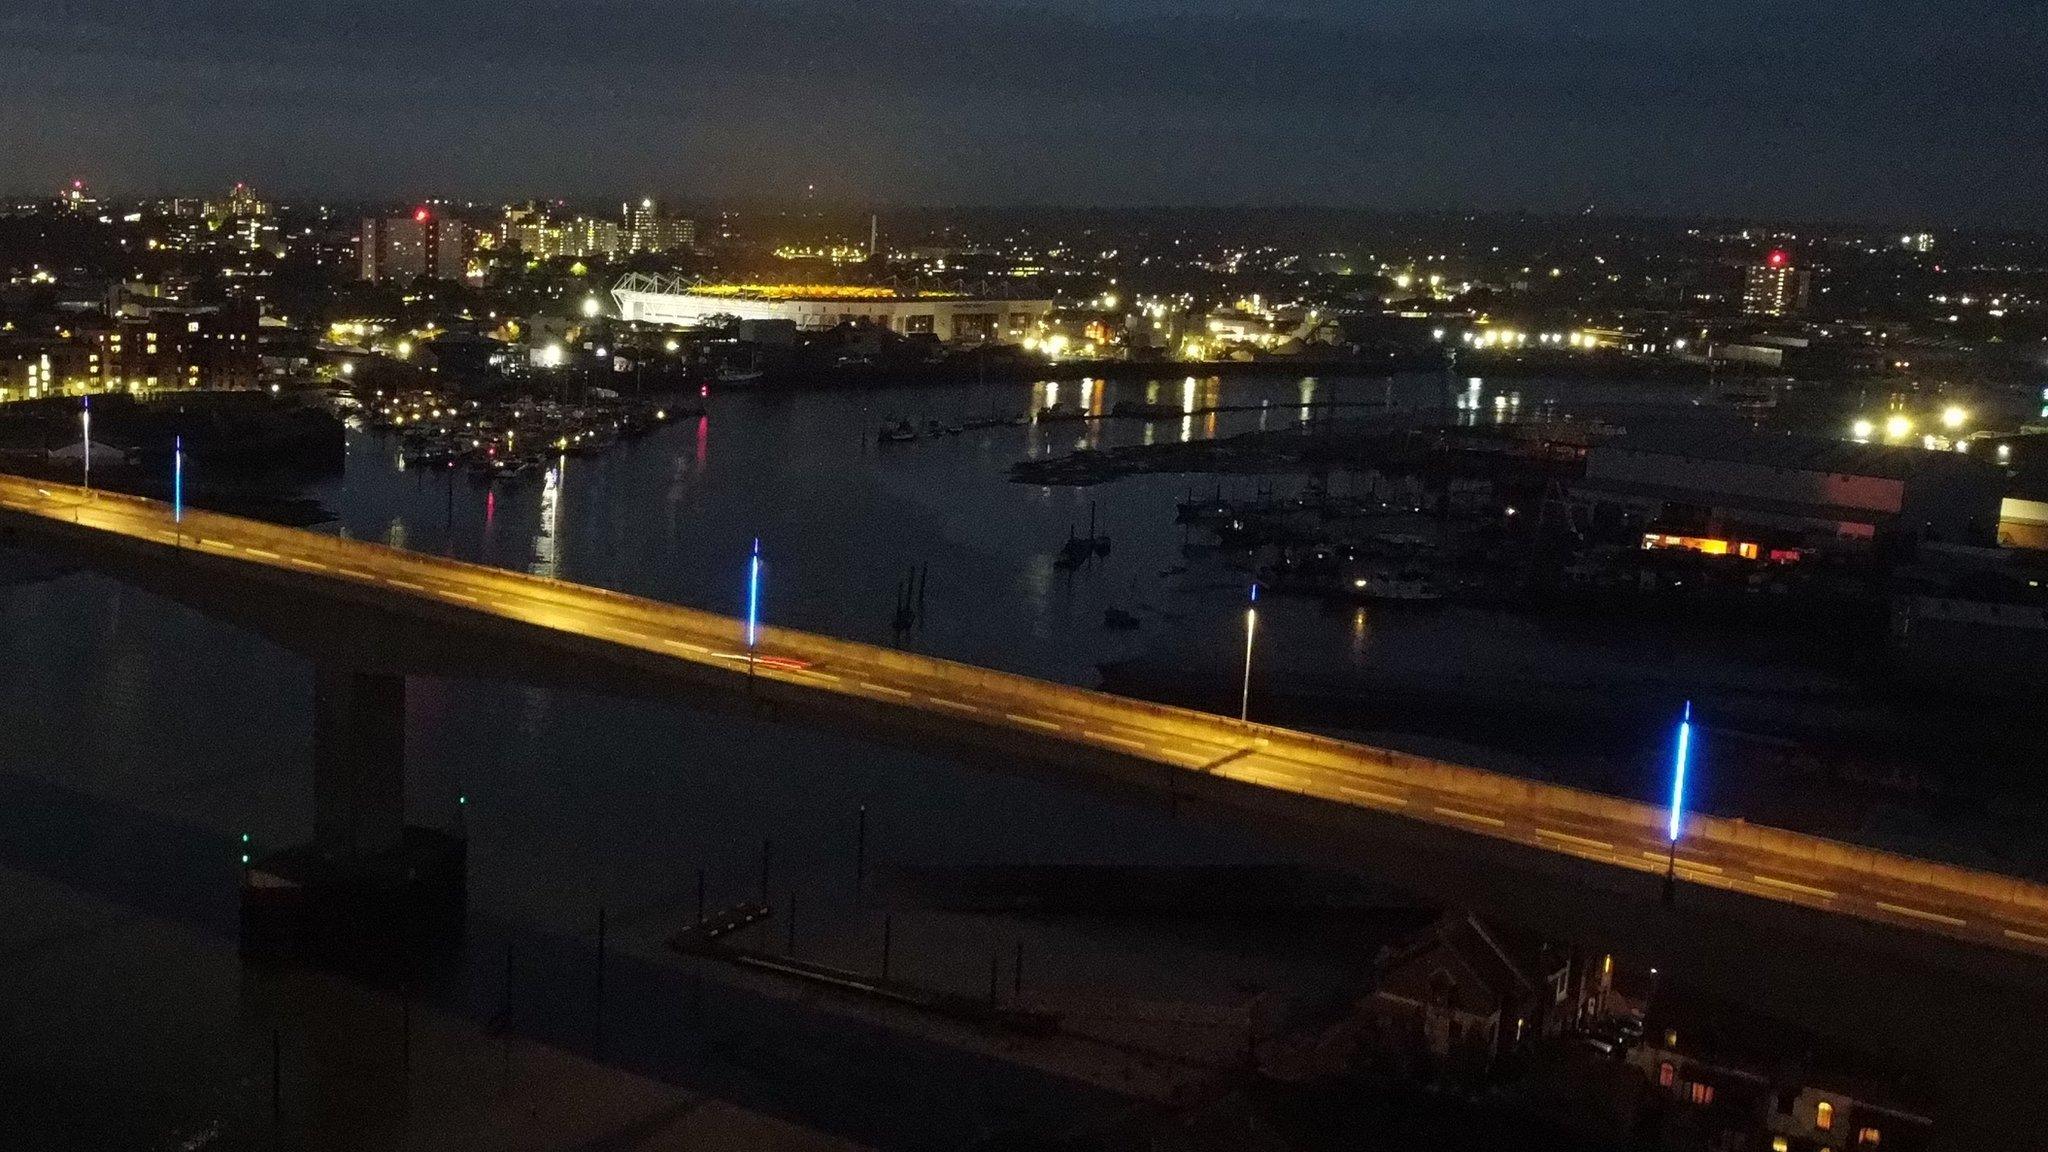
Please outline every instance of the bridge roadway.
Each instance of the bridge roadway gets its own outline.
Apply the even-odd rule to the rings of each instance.
[[[0,475],[0,541],[26,546],[57,540],[92,564],[94,540],[206,567],[209,582],[241,574],[253,584],[289,576],[288,588],[435,612],[437,620],[512,621],[586,653],[592,642],[646,669],[651,658],[755,678],[755,689],[860,702],[863,715],[903,714],[972,727],[1001,747],[1055,747],[1073,767],[1118,770],[1152,788],[1221,791],[1257,806],[1261,791],[1387,814],[1636,873],[1661,874],[1667,869],[1666,812],[1653,806],[1289,730],[1125,698],[894,650],[784,629],[764,628],[754,660],[745,651],[741,621],[591,587],[189,509],[181,523],[159,502]],[[2034,955],[2048,957],[2048,886],[1728,819],[1688,814],[1675,859],[1681,882]]]

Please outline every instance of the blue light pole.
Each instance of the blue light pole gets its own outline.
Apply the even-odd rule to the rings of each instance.
[[[82,485],[89,493],[92,443],[90,437],[90,395],[82,397],[81,420],[82,430],[83,470]]]
[[[1667,871],[1663,891],[1664,902],[1668,905],[1674,903],[1676,882],[1675,861],[1676,846],[1680,838],[1691,743],[1690,701],[1686,701],[1678,731],[1674,759],[1672,785],[1667,824]]]
[[[750,678],[754,675],[757,649],[762,559],[760,539],[757,535],[753,541],[749,567],[747,614],[747,631],[748,669]]]
[[[182,447],[182,436],[174,436],[174,468],[173,487],[174,523],[182,524],[184,459]]]

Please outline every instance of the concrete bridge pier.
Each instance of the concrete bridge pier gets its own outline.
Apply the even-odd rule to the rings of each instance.
[[[313,700],[315,826],[312,844],[288,847],[252,860],[245,872],[242,894],[242,951],[246,956],[302,957],[353,970],[407,975],[421,962],[448,953],[460,940],[466,891],[466,844],[458,833],[405,825],[405,675],[369,670],[334,661],[316,661]]]
[[[330,863],[364,861],[397,851],[404,842],[405,677],[396,674],[367,672],[323,662],[315,667],[313,711],[315,815],[315,848]]]

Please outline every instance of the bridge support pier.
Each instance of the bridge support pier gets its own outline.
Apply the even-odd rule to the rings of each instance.
[[[405,678],[401,675],[365,672],[329,664],[316,665],[313,708],[315,815],[315,847],[328,861],[358,861],[389,853],[402,845],[404,825]]]
[[[405,677],[401,674],[370,672],[339,664],[315,664],[313,709],[314,842],[280,850],[252,861],[245,874],[242,895],[242,951],[246,956],[304,956],[358,971],[410,971],[418,962],[442,954],[459,941],[466,890],[466,846],[459,833],[405,825]]]

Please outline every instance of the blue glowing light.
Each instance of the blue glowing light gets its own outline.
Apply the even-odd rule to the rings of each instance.
[[[182,437],[177,435],[174,439],[174,484],[173,488],[174,504],[174,522],[181,523],[182,519],[183,462]]]
[[[760,581],[762,563],[760,541],[758,537],[754,539],[750,565],[747,624],[747,643],[750,649],[755,646],[758,632]]]
[[[1255,582],[1250,585],[1250,602],[1256,604],[1259,593],[1259,584]]]
[[[1690,747],[1690,701],[1685,706],[1683,718],[1679,727],[1674,760],[1674,771],[1667,832],[1669,841],[1674,844],[1679,840]]]

